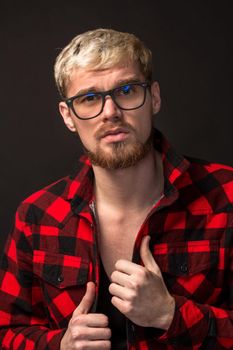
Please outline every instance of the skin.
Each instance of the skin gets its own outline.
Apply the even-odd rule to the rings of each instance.
[[[154,327],[167,330],[173,320],[175,305],[174,298],[170,295],[164,283],[161,272],[148,247],[149,237],[147,236],[142,239],[140,254],[144,266],[138,265],[127,259],[121,259],[117,260],[111,274],[111,282],[109,290],[112,295],[112,303],[119,311],[136,324],[145,327]],[[104,110],[97,118],[84,121],[75,117],[64,102],[59,103],[60,112],[67,127],[73,132],[78,134],[84,146],[93,152],[99,148],[107,155],[113,154],[112,143],[125,140],[125,147],[130,147],[136,140],[145,143],[151,133],[152,123],[152,115],[157,113],[160,108],[160,96],[158,83],[154,82],[151,86],[151,91],[147,95],[145,103],[142,107],[136,110],[126,111],[121,110],[115,105],[110,96],[106,97]],[[95,191],[97,210],[102,206],[107,206],[118,216],[127,215],[126,208],[135,214],[143,212],[146,217],[156,198],[160,195],[163,188],[163,178],[161,170],[161,159],[156,161],[154,153],[151,149],[144,159],[134,166],[123,169],[110,170],[97,166],[93,166],[95,178]],[[89,281],[85,296],[73,314],[66,332],[61,342],[61,350],[88,349],[111,349],[110,339],[111,333],[106,315],[89,313],[95,294],[94,284]],[[96,71],[84,69],[78,69],[73,73],[67,92],[68,97],[74,96],[80,91],[94,86],[98,92],[111,89],[119,85],[119,80],[135,78],[142,82],[146,80],[135,63],[127,66],[117,66],[104,70]],[[120,123],[127,123],[132,127],[114,135],[100,138],[96,136],[103,130],[117,128]]]
[[[118,108],[112,100],[110,96],[107,96],[103,112],[96,118],[84,121],[75,117],[64,102],[60,102],[59,106],[60,112],[66,125],[72,132],[77,132],[84,146],[90,150],[95,151],[98,146],[108,153],[112,151],[111,143],[119,141],[119,139],[130,141],[137,137],[140,142],[145,142],[150,135],[152,123],[152,114],[157,113],[160,107],[159,88],[158,83],[154,82],[151,87],[152,99],[148,98],[148,93],[145,104],[139,109],[128,111],[124,111]],[[68,89],[67,97],[71,97],[82,91],[94,86],[99,91],[103,91],[111,89],[119,85],[120,81],[132,78],[136,78],[144,83],[145,79],[136,64],[128,66],[118,66],[113,68],[97,71],[81,69],[77,69],[73,74]],[[103,138],[99,140],[95,136],[101,129],[105,130],[107,125],[112,126],[120,121],[130,122],[130,125],[135,128],[135,133],[131,132],[126,135],[120,135],[110,138]]]

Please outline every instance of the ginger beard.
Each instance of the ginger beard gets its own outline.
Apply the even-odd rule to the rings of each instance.
[[[147,154],[151,151],[152,147],[152,129],[149,138],[143,143],[136,139],[135,132],[131,125],[127,123],[119,123],[116,127],[123,127],[128,129],[131,133],[131,137],[124,141],[114,142],[108,145],[110,149],[106,151],[100,146],[100,142],[98,142],[95,151],[91,151],[85,148],[85,151],[90,160],[93,165],[103,167],[101,168],[112,170],[123,169],[129,167],[134,166],[140,161],[145,158]],[[96,133],[95,137],[99,141],[104,133],[111,128],[108,124],[108,128],[104,127]],[[113,123],[112,128],[117,125]]]

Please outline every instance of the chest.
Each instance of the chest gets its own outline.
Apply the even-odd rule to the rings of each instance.
[[[136,239],[145,219],[145,215],[140,215],[137,217],[129,217],[116,220],[116,219],[106,217],[99,220],[98,235],[98,244],[100,256],[105,270],[109,277],[114,270],[114,266],[117,260],[121,259],[125,259],[131,261],[133,253],[134,245]]]

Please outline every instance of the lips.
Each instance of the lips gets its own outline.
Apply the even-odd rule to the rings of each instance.
[[[101,138],[104,138],[108,136],[112,136],[120,134],[127,134],[130,132],[125,128],[116,128],[118,129],[114,129],[108,130],[104,132],[103,133],[101,136]]]
[[[98,137],[99,140],[103,140],[105,143],[110,144],[114,143],[121,142],[125,141],[128,137],[129,132],[130,132],[128,128],[124,127],[116,127],[118,128],[113,128],[104,130],[100,130]]]

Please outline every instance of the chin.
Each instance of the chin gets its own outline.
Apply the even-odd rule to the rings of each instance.
[[[87,154],[92,164],[96,166],[99,166],[105,169],[114,170],[119,169],[123,169],[134,166],[143,159],[144,159],[151,150],[153,145],[148,140],[145,144],[138,142],[133,143],[129,143],[124,141],[125,142],[119,142],[111,144],[111,147],[106,150],[102,148],[98,148],[95,152],[92,152],[87,150]]]

